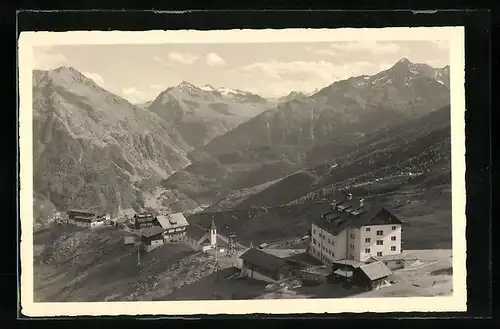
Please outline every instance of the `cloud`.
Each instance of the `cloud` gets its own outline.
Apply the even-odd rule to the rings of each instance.
[[[237,73],[245,75],[248,81],[252,81],[252,85],[257,87],[247,86],[247,90],[259,93],[263,95],[272,96],[284,95],[293,90],[298,91],[304,91],[308,92],[318,88],[326,86],[338,80],[346,79],[353,76],[357,76],[367,74],[374,74],[380,72],[381,70],[378,64],[364,61],[359,61],[341,64],[337,64],[327,61],[298,61],[284,62],[273,60],[274,61],[260,62],[247,65],[239,68]]]
[[[163,62],[164,60],[164,59],[158,56],[154,56],[153,59],[155,61]]]
[[[331,50],[335,50],[351,52],[369,52],[375,55],[379,55],[395,53],[404,49],[401,46],[395,43],[390,42],[378,41],[373,41],[365,40],[367,41],[346,42],[342,42],[330,44],[329,49]]]
[[[175,61],[184,64],[193,64],[198,58],[198,56],[193,54],[185,54],[174,52],[172,52],[168,54],[168,58],[173,61]]]
[[[226,63],[224,59],[222,58],[217,54],[213,52],[206,54],[205,60],[206,60],[207,65],[212,66],[219,66],[226,65]]]
[[[166,87],[164,85],[160,84],[151,84],[150,87],[155,90],[159,90],[166,89]]]
[[[53,52],[51,47],[35,47],[34,50],[34,57],[33,55],[34,63],[34,68],[44,70],[48,70],[57,68],[69,64],[67,59],[63,54]]]
[[[149,101],[151,97],[150,97],[145,93],[139,90],[134,87],[130,87],[128,88],[123,88],[120,92],[124,95],[122,96],[131,102],[131,103],[135,104],[147,101]]]
[[[101,75],[97,74],[98,73],[88,72],[82,72],[84,73],[82,74],[91,79],[96,83],[102,87],[104,86],[104,80]]]
[[[434,40],[436,41],[432,41],[435,46],[440,50],[443,50],[448,51],[449,49],[449,41],[447,40]]]

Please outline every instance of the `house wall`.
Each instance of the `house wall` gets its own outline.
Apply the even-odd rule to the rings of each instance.
[[[150,251],[164,244],[163,239],[156,239],[148,242],[144,243],[144,248],[146,251]]]
[[[212,245],[216,245],[217,241],[217,235],[216,230],[210,230],[210,244]]]
[[[311,238],[309,242],[309,253],[314,257],[323,262],[327,264],[331,264],[333,260],[343,259],[350,255],[346,253],[346,229],[335,236],[312,223],[311,232]]]
[[[388,225],[383,225],[363,226],[360,230],[360,237],[359,241],[360,245],[359,252],[359,260],[364,262],[373,256],[382,256],[396,254],[401,254],[401,224],[390,224]],[[377,245],[377,240],[381,240],[383,244],[381,245]],[[377,231],[382,231],[382,235],[377,235]],[[391,237],[396,237],[394,242]],[[395,247],[395,250],[391,250],[391,247]],[[369,242],[365,241],[369,238]]]
[[[90,223],[88,222],[74,221],[74,223],[75,223],[77,227],[90,227]]]
[[[250,268],[245,265],[243,265],[241,272],[242,275],[257,280],[273,283],[277,282],[278,281],[271,277],[260,273]]]
[[[90,225],[90,227],[97,227],[102,226],[104,225],[104,221],[94,221],[96,222],[91,222]]]

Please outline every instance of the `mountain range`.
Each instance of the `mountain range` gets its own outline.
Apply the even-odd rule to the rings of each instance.
[[[435,143],[429,136],[438,136],[446,146],[447,127],[432,126],[433,120],[445,120],[444,112],[449,104],[449,67],[433,68],[425,64],[415,64],[404,58],[389,69],[370,76],[365,75],[334,82],[329,86],[309,94],[294,92],[279,99],[267,99],[252,93],[229,88],[218,88],[208,85],[198,87],[186,82],[166,89],[149,102],[135,105],[101,88],[74,68],[64,67],[52,71],[33,71],[34,173],[35,215],[42,222],[56,209],[95,207],[116,213],[123,207],[141,209],[145,206],[143,192],[160,186],[189,210],[200,205],[208,205],[217,210],[266,204],[274,205],[300,201],[331,187],[334,182],[363,181],[363,173],[379,174],[375,167],[385,158],[376,155],[378,150],[388,150],[388,154],[416,147],[418,154],[402,153],[398,161],[387,163],[388,171],[409,170],[410,165],[397,165],[422,154]],[[329,169],[334,163],[341,176],[329,176]],[[444,146],[438,152],[447,152]]]
[[[311,167],[336,159],[331,151],[342,148],[346,151],[356,145],[357,139],[371,132],[418,119],[449,104],[449,67],[436,69],[424,64],[415,64],[404,58],[392,67],[375,75],[354,77],[346,80],[338,81],[308,97],[303,96],[278,104],[275,108],[268,110],[245,122],[223,135],[216,137],[190,154],[191,164],[182,170],[175,173],[162,183],[165,188],[180,191],[192,199],[205,204],[211,204],[231,193],[241,194],[238,190],[261,186],[307,167]]]
[[[270,106],[267,100],[257,95],[239,90],[227,88],[215,88],[209,85],[198,87],[184,81],[177,86],[169,88],[158,95],[146,108],[176,127],[188,143],[195,148],[205,144],[215,137],[223,134],[264,111]]]

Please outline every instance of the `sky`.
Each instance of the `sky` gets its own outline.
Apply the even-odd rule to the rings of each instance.
[[[277,97],[286,95],[292,91],[308,92],[325,87],[336,81],[354,76],[375,74],[390,67],[405,56],[414,63],[425,63],[435,67],[442,67],[449,64],[449,45],[447,41],[363,41],[346,42],[305,42],[199,44],[166,44],[60,45],[48,47],[37,47],[34,51],[34,65],[36,69],[48,70],[64,66],[72,66],[104,88],[134,103],[139,103],[151,100],[168,87],[174,86],[184,81],[200,86],[207,84],[217,87],[235,88],[259,94],[264,97]]]

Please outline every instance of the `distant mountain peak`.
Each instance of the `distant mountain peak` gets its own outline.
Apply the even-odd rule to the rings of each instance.
[[[186,86],[191,87],[195,87],[194,85],[184,80],[177,86],[181,87]]]
[[[412,62],[406,57],[404,57],[398,61],[398,63],[407,64],[411,64]]]

